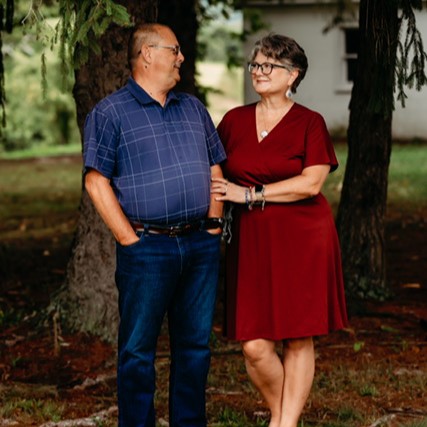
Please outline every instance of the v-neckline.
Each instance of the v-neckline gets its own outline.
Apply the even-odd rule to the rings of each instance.
[[[255,126],[254,124],[257,143],[259,145],[261,145],[270,135],[283,121],[288,115],[291,111],[296,103],[294,101],[292,105],[291,105],[289,109],[276,124],[268,133],[264,138],[260,138],[260,135],[257,128],[257,108],[258,102],[254,104],[254,120]]]

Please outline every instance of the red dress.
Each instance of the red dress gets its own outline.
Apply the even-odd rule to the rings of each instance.
[[[250,212],[244,204],[233,204],[231,241],[226,248],[226,320],[225,334],[229,339],[246,340],[261,338],[273,340],[321,335],[346,326],[347,320],[339,244],[332,212],[325,197],[321,193],[315,197],[291,203],[266,203],[264,210],[257,205]],[[328,132],[322,116],[298,104],[294,104],[290,110],[273,130],[262,141],[258,143],[255,116],[256,103],[233,109],[226,114],[217,128],[227,153],[227,159],[224,165],[224,175],[232,182],[245,186],[273,183],[300,174],[304,167],[321,164],[331,164],[331,171],[336,169],[338,164]]]

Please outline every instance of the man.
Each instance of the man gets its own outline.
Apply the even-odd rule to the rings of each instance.
[[[171,427],[190,426],[206,426],[205,403],[205,388],[210,360],[209,343],[218,277],[219,251],[223,206],[210,195],[210,178],[222,176],[219,163],[226,158],[211,118],[201,103],[194,96],[170,91],[180,79],[179,70],[184,59],[174,33],[167,27],[159,24],[144,24],[134,31],[129,44],[128,57],[132,75],[126,86],[101,101],[88,116],[85,126],[84,160],[86,188],[96,208],[116,239],[116,282],[119,292],[120,325],[119,329],[118,384],[119,427],[155,426],[154,396],[155,388],[155,358],[156,344],[164,316],[168,314],[171,355],[169,398],[169,419]]]

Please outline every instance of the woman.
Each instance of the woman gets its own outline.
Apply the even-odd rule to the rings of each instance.
[[[231,242],[227,249],[226,262],[227,316],[225,332],[228,338],[241,341],[247,371],[252,381],[262,394],[271,412],[270,427],[296,427],[312,385],[315,367],[313,337],[344,327],[347,323],[339,245],[332,213],[326,200],[320,191],[328,173],[336,169],[338,164],[323,118],[317,113],[294,102],[290,97],[304,77],[308,66],[304,51],[293,39],[280,35],[270,34],[256,43],[248,66],[254,89],[260,96],[259,102],[229,110],[219,125],[218,130],[227,152],[227,160],[224,165],[224,174],[227,179],[212,179],[212,191],[218,195],[216,200],[232,202]],[[276,342],[283,342],[283,360],[276,352]]]

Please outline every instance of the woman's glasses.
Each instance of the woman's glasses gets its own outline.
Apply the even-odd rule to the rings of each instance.
[[[267,62],[260,64],[256,62],[249,62],[248,65],[248,72],[253,73],[260,69],[262,74],[267,75],[271,74],[274,68],[282,68],[287,70],[290,72],[292,71],[291,67],[283,65],[275,64]]]

